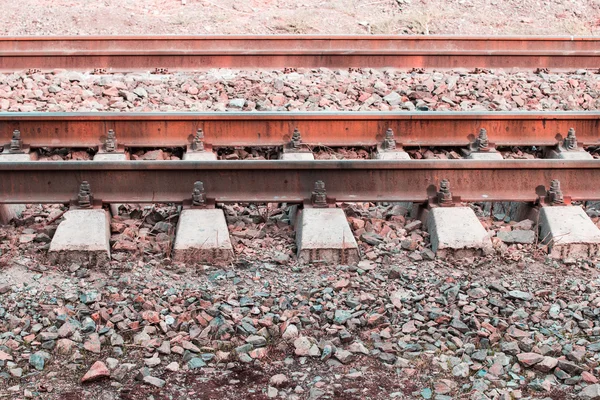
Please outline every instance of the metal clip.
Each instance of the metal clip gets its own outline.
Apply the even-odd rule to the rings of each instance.
[[[478,138],[476,139],[475,144],[475,151],[486,152],[490,150],[488,137],[487,134],[487,130],[483,128],[481,128],[479,132]]]
[[[396,142],[393,130],[390,128],[388,128],[385,133],[385,135],[384,139],[382,143],[382,150],[391,151],[396,149]]]
[[[454,203],[452,194],[450,190],[450,184],[448,179],[443,179],[440,183],[440,187],[437,193],[437,199],[438,205],[443,206],[449,206]]]
[[[9,152],[14,154],[19,153],[23,153],[23,145],[21,137],[21,132],[18,130],[14,130],[13,133],[9,148]]]
[[[294,128],[294,129],[289,146],[290,150],[298,151],[301,149],[302,143],[301,133],[299,132],[298,128]]]
[[[555,179],[550,181],[550,187],[545,192],[545,196],[539,196],[537,203],[542,206],[567,206],[571,204],[571,196],[565,196],[562,191],[559,180]]]
[[[116,135],[113,129],[109,129],[107,133],[107,137],[104,144],[104,150],[107,152],[115,152],[117,148],[117,144]]]
[[[315,182],[314,189],[311,194],[311,203],[314,208],[328,208],[327,201],[327,197],[326,192],[325,185],[323,181],[320,180]]]
[[[192,206],[202,206],[206,204],[206,195],[203,183],[202,181],[196,181],[194,184],[192,194]]]
[[[86,181],[83,181],[80,185],[78,196],[78,207],[83,209],[87,209],[92,208],[93,202],[93,196],[91,192],[90,184]]]
[[[574,128],[570,128],[568,131],[567,137],[563,139],[563,148],[568,151],[574,151],[578,150],[577,140]]]
[[[202,129],[197,129],[197,130],[196,134],[192,140],[191,146],[191,150],[195,152],[201,152],[205,151],[204,140],[204,133]]]
[[[550,187],[547,194],[549,204],[554,205],[562,205],[565,203],[564,196],[560,187],[560,181],[555,179],[550,182]]]

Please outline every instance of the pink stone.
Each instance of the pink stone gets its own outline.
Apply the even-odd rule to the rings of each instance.
[[[0,352],[0,360],[3,361],[11,360],[13,359],[11,355],[5,352],[1,351]]]
[[[541,355],[536,353],[521,353],[516,356],[517,357],[520,363],[527,367],[530,367],[540,362],[545,358]]]
[[[56,346],[56,350],[58,354],[61,354],[65,355],[70,353],[75,343],[75,342],[69,339],[59,339],[57,342]]]
[[[96,353],[100,353],[101,349],[101,345],[98,334],[96,333],[92,333],[84,344],[84,349],[91,352]]]
[[[108,88],[103,91],[103,95],[111,97],[115,97],[118,96],[119,92],[119,89],[113,86]]]
[[[345,279],[342,279],[340,280],[334,284],[334,289],[338,290],[348,287],[350,284],[349,280]]]
[[[148,322],[152,324],[153,323],[159,323],[160,321],[160,317],[158,312],[149,310],[147,311],[142,312],[142,318]]]
[[[589,372],[585,371],[581,373],[581,376],[584,381],[588,383],[596,383],[598,382],[598,378],[597,378],[592,374]]]
[[[418,331],[418,330],[415,326],[415,322],[416,321],[412,320],[403,325],[402,328],[402,332],[405,333],[413,333]]]
[[[110,373],[108,369],[104,363],[100,361],[96,361],[88,371],[82,378],[81,381],[82,383],[91,382],[96,380],[105,378],[110,377]]]

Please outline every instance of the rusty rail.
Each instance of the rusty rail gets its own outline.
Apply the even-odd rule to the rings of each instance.
[[[534,201],[552,179],[560,180],[563,193],[575,200],[600,200],[600,192],[593,183],[600,181],[600,161],[522,160],[483,161],[467,160],[389,161],[367,160],[346,160],[342,161],[215,161],[207,162],[159,161],[93,162],[89,161],[0,163],[0,203],[63,203],[74,199],[82,181],[88,181],[95,198],[107,202],[180,202],[191,198],[193,183],[198,180],[204,183],[206,197],[221,202],[300,202],[309,197],[316,180],[325,181],[327,195],[337,201],[404,201],[425,202],[429,196],[434,194],[437,186],[442,179],[450,179],[453,195],[461,197],[463,201]]]
[[[394,130],[397,142],[406,146],[464,146],[472,142],[480,129],[486,128],[490,142],[500,145],[554,145],[565,136],[570,128],[575,128],[577,139],[585,145],[600,145],[600,114],[592,112],[563,112],[553,113],[497,112],[363,113],[337,112],[295,113],[239,112],[235,113],[0,113],[0,142],[8,143],[14,130],[20,130],[23,142],[34,147],[98,147],[110,128],[114,131],[120,144],[131,147],[174,147],[189,144],[197,129],[204,129],[205,143],[214,146],[277,146],[289,142],[295,127],[301,132],[303,142],[311,145],[344,146],[354,145],[371,146],[381,142],[388,127]]]
[[[217,67],[244,68],[278,68],[311,67],[346,68],[351,67],[440,68],[542,68],[561,69],[598,68],[600,57],[599,39],[592,37],[498,37],[441,36],[281,36],[160,36],[4,37],[0,38],[0,71],[31,69],[51,70],[57,68],[88,70],[99,68],[114,71],[152,70],[156,68],[166,68],[172,70],[194,70]]]

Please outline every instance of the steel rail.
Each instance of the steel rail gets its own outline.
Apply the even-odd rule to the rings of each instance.
[[[153,36],[9,37],[0,37],[0,71],[11,71],[31,68],[47,70],[59,68],[91,70],[98,67],[110,71],[130,71],[163,68],[178,70],[193,70],[216,67],[247,68],[273,68],[314,67],[343,68],[353,67],[440,68],[544,68],[561,69],[598,68],[600,57],[600,39],[591,37],[494,37],[442,36],[309,36],[274,35],[270,36]]]
[[[381,142],[388,127],[394,130],[397,143],[407,146],[465,146],[474,140],[481,128],[486,128],[490,142],[498,146],[509,145],[554,145],[565,136],[570,128],[574,128],[579,142],[585,145],[600,145],[600,112],[563,112],[543,113],[521,112],[424,112],[402,113],[380,112],[299,112],[242,112],[228,113],[0,113],[0,141],[8,143],[14,130],[20,130],[23,142],[34,147],[95,147],[100,145],[108,130],[113,129],[120,144],[130,147],[174,147],[187,145],[198,129],[204,129],[205,143],[215,146],[279,146],[289,141],[295,128],[301,132],[303,142],[312,145],[337,146],[371,146]]]
[[[220,202],[300,202],[310,197],[315,181],[324,180],[328,197],[341,201],[402,201],[425,202],[434,192],[442,179],[450,179],[452,194],[468,202],[491,201],[535,201],[538,195],[542,195],[552,179],[560,180],[564,195],[576,200],[600,200],[600,192],[595,184],[600,180],[600,161],[524,160],[481,161],[471,160],[383,161],[373,160],[345,160],[341,161],[222,161],[200,162],[178,161],[140,161],[106,162],[79,161],[65,162],[14,162],[0,163],[0,203],[65,203],[76,198],[80,182],[89,181],[94,198],[107,202],[180,202],[190,199],[194,181],[203,181],[207,197]]]

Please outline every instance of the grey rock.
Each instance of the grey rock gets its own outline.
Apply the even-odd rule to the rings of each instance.
[[[565,360],[558,359],[558,368],[572,375],[577,375],[583,372],[583,368],[572,362]]]
[[[263,347],[265,346],[267,341],[266,340],[263,336],[256,335],[252,335],[248,337],[247,336],[246,341],[247,343],[251,344],[255,347]]]
[[[67,74],[67,80],[69,80],[71,82],[79,82],[84,80],[83,76],[82,74],[78,72],[72,71]]]
[[[452,327],[463,333],[465,333],[470,330],[469,329],[467,325],[463,322],[460,320],[456,318],[455,318],[451,321],[450,326]]]
[[[352,314],[350,311],[344,310],[336,310],[335,312],[334,321],[336,324],[340,324],[340,325],[344,324],[347,320],[351,318]]]
[[[37,370],[41,371],[44,369],[45,363],[45,358],[42,353],[43,352],[38,352],[31,354],[29,358],[29,364],[33,366]]]
[[[206,363],[202,360],[203,359],[198,357],[194,357],[190,359],[187,364],[190,369],[196,369],[201,368],[206,366]]]
[[[535,365],[535,369],[545,373],[549,372],[557,366],[558,362],[556,358],[548,356],[545,356],[542,361],[541,361]]]
[[[499,231],[496,236],[501,240],[506,243],[513,244],[517,243],[518,244],[530,244],[534,243],[535,239],[535,232],[531,230],[515,230],[511,231]]]
[[[525,301],[529,301],[529,300],[533,299],[533,295],[531,293],[518,290],[513,290],[508,292],[508,297],[517,299]]]
[[[101,296],[99,292],[94,290],[93,291],[85,292],[81,293],[79,298],[81,302],[85,304],[89,304],[100,300]]]
[[[594,384],[586,387],[578,394],[578,398],[585,400],[600,400],[600,384]]]
[[[229,100],[228,106],[231,108],[233,108],[242,109],[244,106],[246,102],[246,100],[242,98],[235,98],[237,99],[233,99]]]
[[[344,364],[346,364],[354,360],[355,356],[350,352],[346,350],[340,349],[336,349],[335,354],[335,358],[337,359]]]
[[[295,350],[295,354],[298,356],[308,356],[312,345],[311,341],[305,336],[301,336],[294,341]]]
[[[138,87],[133,90],[133,93],[140,97],[144,98],[148,96],[148,92],[142,87]]]
[[[391,92],[391,93],[387,95],[384,97],[383,98],[387,103],[391,105],[395,105],[399,104],[402,100],[402,96],[395,92]]]
[[[143,378],[143,382],[147,383],[154,386],[161,388],[166,384],[166,381],[159,378],[148,375]]]
[[[469,376],[469,365],[466,363],[459,363],[452,370],[452,374],[454,375],[452,376],[465,378]]]

